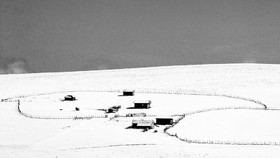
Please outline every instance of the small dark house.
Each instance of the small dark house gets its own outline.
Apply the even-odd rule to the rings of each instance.
[[[123,90],[123,96],[134,96],[135,94],[135,90],[134,90],[127,89]]]
[[[114,113],[118,112],[121,107],[120,105],[118,106],[114,106],[107,109],[107,113]]]
[[[112,108],[108,108],[107,113],[115,113],[119,110],[118,109]]]
[[[107,109],[107,113],[115,113],[122,107],[120,106],[114,106],[112,107],[111,107]]]
[[[132,123],[132,128],[146,129],[150,129],[154,128],[154,121],[152,120],[133,120]]]
[[[156,124],[161,125],[172,125],[173,123],[173,118],[156,118]]]
[[[141,101],[134,101],[134,108],[143,109],[147,109],[151,108],[151,103],[153,103],[149,100],[143,100]]]
[[[70,95],[68,95],[64,97],[64,101],[73,101],[77,100],[74,96]]]

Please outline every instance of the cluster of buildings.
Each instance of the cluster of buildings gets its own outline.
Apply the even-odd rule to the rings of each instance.
[[[146,129],[150,129],[154,128],[155,125],[172,125],[173,123],[173,118],[168,118],[156,118],[155,121],[153,120],[137,119],[139,120],[132,120],[132,124],[131,127],[134,128]],[[135,106],[130,109],[147,109],[151,108],[151,104],[152,104],[151,100],[136,100],[133,102]],[[107,114],[108,113],[116,113],[122,107],[118,105],[119,106],[112,106],[105,110]],[[141,117],[146,117],[146,113],[130,113],[125,115],[127,116],[125,117],[138,117],[143,118]],[[135,94],[135,90],[125,89],[127,90],[123,90],[122,95],[123,96],[134,96]],[[71,95],[66,95],[68,96],[65,96],[63,101],[74,101],[78,99]]]
[[[136,120],[132,120],[132,128],[147,129],[151,129],[155,127],[155,125],[172,125],[173,123],[173,118],[155,118],[156,121],[152,120],[140,119]],[[151,108],[151,103],[153,103],[149,100],[137,100],[135,101],[134,102],[134,108],[137,109],[147,109]],[[144,113],[129,113],[131,114],[127,114],[126,117],[144,117],[147,115]],[[123,96],[133,96],[135,95],[135,91],[133,90],[124,90],[123,92]]]

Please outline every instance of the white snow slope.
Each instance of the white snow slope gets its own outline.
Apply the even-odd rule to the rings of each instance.
[[[265,64],[220,64],[216,65],[197,65],[108,70],[57,73],[19,74],[4,75],[0,76],[1,87],[0,92],[0,143],[0,155],[7,158],[28,157],[117,157],[217,157],[279,157],[280,151],[280,110],[280,66]],[[146,119],[155,120],[156,117],[172,117],[176,122],[171,126],[158,126],[145,132],[139,129],[133,129],[129,128],[133,119]],[[133,100],[152,100],[151,109],[133,109]],[[107,114],[102,110],[116,105],[121,105],[121,109],[116,114]],[[136,95],[129,97],[120,96],[122,89],[136,89]],[[124,117],[129,113],[146,113],[147,117],[137,118]],[[64,96],[70,94],[77,97],[78,101],[61,101]],[[75,107],[79,107],[80,111],[74,111]]]

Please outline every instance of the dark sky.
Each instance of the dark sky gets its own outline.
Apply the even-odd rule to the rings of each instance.
[[[23,66],[31,72],[69,71],[118,68],[188,64],[237,63],[251,62],[280,64],[280,0],[274,0],[0,0],[0,65],[4,71],[8,69],[9,65],[17,61],[21,62],[18,67]]]

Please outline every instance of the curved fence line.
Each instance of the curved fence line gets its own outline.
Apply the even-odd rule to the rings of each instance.
[[[167,132],[167,130],[173,127],[177,124],[183,119],[187,116],[204,112],[206,112],[218,110],[241,109],[265,110],[280,110],[276,108],[270,108],[268,109],[266,104],[265,104],[260,101],[254,99],[243,97],[216,93],[200,92],[196,91],[178,90],[177,91],[171,90],[173,91],[165,90],[136,90],[137,93],[163,94],[170,94],[189,95],[210,96],[225,97],[229,98],[242,100],[252,102],[262,106],[262,107],[257,108],[247,107],[222,107],[198,110],[186,113],[182,115],[175,115],[178,116],[182,116],[177,120],[172,124],[174,125],[169,126],[164,129],[164,133],[165,133],[170,136],[175,137],[182,141],[189,143],[204,144],[212,144],[235,145],[275,145],[279,146],[280,142],[268,142],[264,141],[264,142],[257,141],[253,142],[237,141],[230,141],[208,140],[196,140],[179,138],[175,132],[175,134],[171,134]],[[60,93],[83,92],[110,92],[119,93],[123,91],[121,90],[75,90],[71,91],[65,91],[47,92],[34,94],[22,95],[17,96],[5,99],[2,99],[2,101],[17,101],[16,97],[17,98],[23,98],[32,96],[45,95],[56,94]],[[20,106],[20,101],[18,104],[18,112],[24,116],[31,118],[48,119],[82,119],[101,118],[105,118],[109,117],[107,115],[101,116],[94,116],[94,115],[82,117],[78,116],[60,117],[46,117],[30,115],[25,113],[21,111]],[[117,115],[116,115],[109,119],[111,119],[117,117]],[[157,115],[150,115],[154,117]]]
[[[213,144],[232,145],[267,145],[280,146],[280,142],[262,141],[230,141],[212,140],[201,140],[197,139],[181,138],[176,134],[178,133],[172,134],[167,131],[179,123],[181,120],[190,115],[192,115],[205,112],[221,110],[226,110],[241,109],[260,110],[264,110],[260,108],[242,107],[224,107],[226,108],[220,107],[220,108],[216,108],[204,109],[191,112],[187,113],[185,113],[185,115],[181,117],[177,120],[170,126],[169,126],[164,129],[164,133],[165,133],[170,136],[174,137],[180,140],[188,143],[203,144]],[[275,109],[275,110],[279,111],[280,109]]]
[[[178,124],[181,120],[187,116],[201,113],[213,111],[224,110],[232,110],[243,109],[247,110],[245,109],[252,110],[264,110],[261,108],[254,107],[256,108],[250,107],[236,107],[232,106],[234,107],[224,107],[210,108],[197,110],[190,112],[186,113],[182,115],[181,116],[178,120],[174,121],[174,123],[170,126],[166,127],[164,130],[165,133],[171,135],[166,131],[169,129],[173,127]]]
[[[216,93],[212,93],[199,91],[193,90],[170,90],[166,89],[162,90],[154,89],[139,89],[134,91],[137,93],[141,93],[156,94],[169,94],[188,95],[208,96],[226,97],[229,98],[236,99],[253,102],[254,103],[261,105],[266,109],[268,108],[267,105],[262,102],[258,100],[249,98],[231,95]],[[47,95],[63,93],[67,93],[84,92],[107,92],[118,93],[122,92],[122,90],[116,89],[97,89],[93,90],[72,90],[58,91],[46,92],[23,95],[20,95],[4,99],[1,100],[4,101],[12,101],[17,98],[24,98],[34,96]]]
[[[66,117],[60,116],[59,117],[53,116],[43,116],[28,114],[24,112],[20,109],[20,105],[18,105],[17,108],[18,112],[22,115],[29,118],[40,119],[71,119],[76,120],[85,119],[100,118],[108,118],[108,115],[94,115],[78,116],[79,115],[73,116],[64,116]]]
[[[40,119],[72,119],[76,120],[83,119],[101,118],[109,118],[108,115],[94,115],[78,116],[80,115],[72,116],[67,116],[63,117],[61,116],[57,117],[53,116],[43,116],[28,114],[22,111],[20,107],[20,102],[18,99],[17,103],[18,101],[17,107],[17,111],[22,115],[29,118]]]
[[[276,146],[280,146],[280,142],[263,141],[230,141],[214,140],[205,140],[193,139],[189,139],[185,138],[185,139],[178,137],[177,134],[168,134],[169,136],[176,137],[178,139],[187,143],[204,144],[214,144],[218,145],[216,144],[225,145],[265,145]]]
[[[187,139],[179,138],[176,134],[174,135],[167,134],[170,136],[176,137],[176,138],[180,140],[188,143],[203,144],[212,144],[229,145],[264,145],[268,146],[266,145],[275,146],[280,146],[280,142],[263,141],[229,141],[213,140],[207,140],[191,139]]]
[[[169,94],[188,95],[207,96],[227,97],[228,98],[237,99],[252,102],[262,106],[263,108],[264,109],[268,109],[266,105],[260,101],[248,98],[236,96],[221,94],[215,93],[211,94],[211,93],[200,92],[193,90],[188,90],[190,91],[184,90],[154,90],[156,89],[151,90],[147,89],[145,90],[141,89],[143,90],[136,90],[137,93],[159,94]],[[34,94],[21,95],[9,98],[3,99],[1,100],[15,102],[22,98],[30,97],[34,96],[47,95],[63,93],[85,92],[111,92],[118,93],[122,92],[122,90],[110,89],[112,90],[104,89],[97,89],[93,90],[81,90],[61,91],[49,92],[45,92]],[[82,119],[101,118],[106,118],[109,116],[105,115],[97,116],[95,115],[81,116],[76,116],[58,117],[54,117],[38,116],[25,113],[21,110],[20,109],[20,104],[19,102],[18,108],[18,112],[24,116],[31,118],[44,119]],[[112,119],[116,117],[116,116],[109,118]],[[153,117],[155,116],[157,115],[153,115]]]
[[[100,146],[88,147],[84,147],[69,149],[62,149],[62,151],[71,150],[83,150],[87,149],[102,148],[116,147],[131,146],[144,146],[157,145],[155,144],[116,144],[118,145],[114,145]]]

